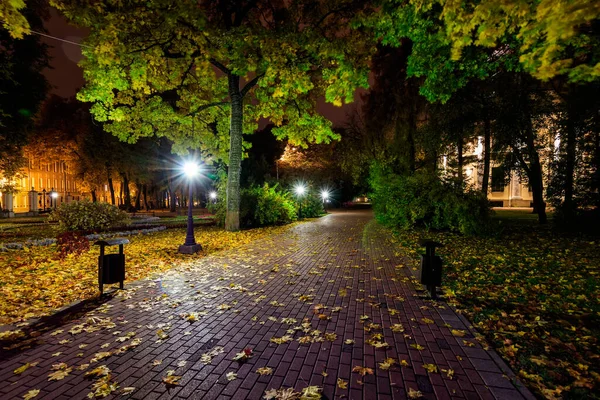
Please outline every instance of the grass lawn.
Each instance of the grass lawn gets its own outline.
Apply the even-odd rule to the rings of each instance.
[[[55,245],[46,247],[32,247],[21,250],[11,250],[0,253],[0,325],[13,324],[29,319],[51,314],[54,310],[77,300],[90,298],[99,294],[97,283],[97,258],[100,250],[95,246],[80,255],[71,255],[62,260],[58,258],[57,247]],[[177,252],[179,245],[184,243],[186,232],[184,228],[170,229],[149,235],[129,236],[130,244],[125,246],[126,262],[126,280],[131,282],[148,276],[156,272],[165,271],[184,262],[222,250],[238,247],[261,237],[287,229],[289,227],[264,228],[233,232],[227,232],[220,228],[209,226],[195,229],[196,240],[203,246],[203,252],[197,255],[182,255]]]
[[[600,239],[573,235],[567,236],[536,225],[535,217],[525,211],[502,211],[496,213],[495,218],[502,221],[503,231],[495,238],[473,238],[445,232],[403,231],[397,233],[394,238],[417,261],[422,250],[416,241],[424,236],[446,244],[438,252],[444,259],[444,287],[447,300],[466,315],[533,391],[547,398],[582,399],[600,399]]]

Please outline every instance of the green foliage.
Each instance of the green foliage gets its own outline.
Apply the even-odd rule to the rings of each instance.
[[[487,56],[492,67],[498,58],[512,52],[512,66],[522,68],[539,80],[547,80],[560,75],[566,75],[571,82],[590,82],[600,77],[600,49],[597,38],[597,21],[600,16],[600,7],[595,0],[580,0],[557,2],[553,0],[530,1],[504,0],[488,0],[471,3],[440,0],[383,0],[379,15],[372,15],[360,21],[376,28],[377,34],[385,43],[392,44],[402,38],[409,38],[416,43],[416,57],[410,62],[414,68],[410,75],[419,76],[419,70],[428,70],[427,79],[422,89],[428,97],[429,83],[435,83],[433,93],[447,93],[445,86],[461,85],[461,79],[480,74],[487,76],[489,71],[480,55]],[[447,74],[453,69],[458,72],[457,79]],[[496,49],[486,55],[486,48]],[[450,78],[445,84],[443,76]]]
[[[254,227],[261,226],[286,224],[295,221],[297,217],[293,201],[289,192],[278,190],[277,185],[270,187],[266,183],[261,187],[256,187],[244,190],[242,193],[241,216],[242,220],[244,226]]]
[[[127,224],[130,222],[128,214],[107,203],[99,202],[91,202],[87,200],[73,202],[62,204],[50,214],[49,221],[55,221],[59,223],[58,228],[58,232],[83,231],[94,231]]]
[[[229,164],[228,213],[227,230],[238,229],[240,166],[243,150],[242,133],[249,134],[255,131],[261,118],[267,119],[275,125],[274,134],[300,146],[313,141],[326,143],[339,138],[331,129],[331,122],[316,112],[317,98],[323,98],[337,106],[353,100],[355,88],[368,86],[368,61],[373,45],[371,37],[358,30],[347,29],[348,16],[360,5],[341,0],[323,2],[301,1],[273,3],[269,1],[235,2],[231,3],[159,0],[105,1],[100,4],[70,0],[52,0],[52,4],[74,23],[90,29],[81,61],[87,83],[78,96],[80,100],[94,103],[91,110],[97,120],[106,122],[106,130],[125,141],[134,142],[143,137],[161,136],[172,140],[174,152],[185,153],[191,148],[210,152],[213,157]]]
[[[459,185],[448,182],[444,182],[437,176],[425,173],[417,173],[411,176],[406,176],[395,174],[388,168],[375,163],[371,170],[370,181],[372,192],[370,196],[372,198],[376,217],[380,222],[395,228],[407,229],[417,226],[423,226],[429,229],[454,231],[470,235],[485,233],[489,227],[488,223],[490,214],[488,202],[480,192],[465,190]]]
[[[280,190],[277,185],[271,187],[266,183],[262,186],[255,186],[241,190],[240,213],[240,226],[247,228],[252,228],[261,226],[282,225],[297,220],[296,205],[289,192]],[[220,225],[224,224],[226,215],[225,190],[225,184],[223,180],[217,185],[218,191],[218,201],[209,205],[209,210],[215,214],[217,221]]]
[[[320,195],[311,191],[303,196],[301,199],[296,199],[296,209],[300,212],[300,204],[301,206],[301,213],[298,214],[303,218],[313,218],[318,217],[324,214],[325,212],[323,205],[323,201]]]
[[[23,13],[26,5],[24,0],[5,0],[0,3],[0,19],[4,28],[10,33],[11,37],[18,39],[22,38],[24,34],[29,33],[29,23]]]

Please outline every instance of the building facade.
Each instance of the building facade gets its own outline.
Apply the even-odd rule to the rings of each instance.
[[[492,161],[490,167],[490,180],[488,186],[488,190],[487,197],[493,207],[533,207],[533,195],[529,184],[525,181],[517,173],[512,172],[508,178],[508,181],[502,166]],[[482,188],[483,180],[483,137],[478,137],[477,142],[466,145],[464,157],[473,161],[465,165],[463,170],[464,178],[467,184],[478,191]],[[450,173],[447,163],[448,158],[445,155],[442,159],[442,169],[443,173]]]
[[[79,189],[76,179],[70,172],[69,164],[64,161],[45,161],[30,156],[26,167],[21,171],[20,176],[9,182],[5,178],[1,178],[4,186],[9,185],[13,190],[3,190],[1,198],[1,207],[5,216],[35,214],[41,211],[47,211],[64,203],[79,200],[84,197]]]

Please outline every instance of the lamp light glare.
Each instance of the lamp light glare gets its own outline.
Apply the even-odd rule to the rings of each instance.
[[[56,192],[52,192],[51,195],[51,197],[56,199],[57,197],[58,199],[59,194]]]
[[[324,201],[328,199],[329,197],[329,192],[327,190],[323,190],[321,193],[321,196]]]
[[[297,185],[294,189],[294,190],[298,196],[302,196],[305,193],[306,189],[303,185]]]
[[[215,200],[217,197],[217,193],[213,191],[209,193],[209,195],[210,199]]]
[[[185,174],[189,177],[193,177],[197,175],[199,171],[199,165],[193,162],[186,162],[183,167],[183,170]]]

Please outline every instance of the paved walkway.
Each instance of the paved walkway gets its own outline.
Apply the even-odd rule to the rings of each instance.
[[[40,390],[35,399],[86,399],[89,393],[111,393],[107,398],[160,399],[262,399],[265,393],[282,395],[280,389],[293,388],[297,393],[308,386],[319,386],[325,399],[401,399],[422,397],[429,399],[510,399],[533,398],[518,382],[493,351],[485,351],[473,337],[464,320],[443,303],[435,303],[419,297],[411,267],[374,222],[369,211],[349,211],[331,214],[314,222],[301,224],[284,234],[255,242],[240,249],[205,258],[193,264],[170,271],[158,279],[126,284],[126,290],[86,316],[40,336],[41,344],[2,361],[0,365],[0,399],[21,398],[31,390]],[[34,363],[19,375],[12,372],[27,363]],[[232,360],[237,354],[248,355],[252,356],[243,362]]]

